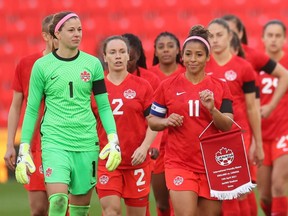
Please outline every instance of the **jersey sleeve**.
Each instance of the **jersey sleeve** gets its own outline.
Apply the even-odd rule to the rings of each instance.
[[[228,83],[225,81],[224,80],[222,85],[223,91],[223,99],[227,99],[232,101],[233,96],[232,96]]]
[[[151,107],[150,114],[160,117],[164,118],[165,117],[167,112],[167,108],[165,104],[165,97],[163,89],[163,83],[161,83],[159,87],[157,89],[154,94],[153,102]]]
[[[243,77],[243,85],[242,87],[243,91],[245,94],[255,92],[256,90],[255,86],[256,80],[256,73],[252,66],[248,62],[244,67],[243,65],[244,70]]]
[[[28,97],[27,105],[26,109],[22,128],[21,141],[21,142],[30,143],[32,137],[34,132],[34,128],[38,117],[38,113],[41,102],[43,96],[44,88],[44,82],[45,84],[44,76],[42,72],[41,68],[36,62],[33,67],[31,76],[30,81]]]
[[[18,92],[22,92],[24,91],[23,88],[21,80],[22,80],[21,77],[22,66],[22,62],[20,61],[17,65],[15,71],[14,77],[12,85],[12,89]]]
[[[228,85],[227,82],[223,82],[223,96],[222,103],[220,108],[220,112],[225,113],[232,113],[233,115],[233,109],[232,105],[233,101],[232,99],[232,95],[231,93]]]
[[[93,76],[93,81],[104,79],[104,71],[101,63],[99,59],[96,58],[95,66]]]
[[[106,132],[106,134],[116,133],[116,126],[115,122],[111,108],[109,101],[107,92],[104,80],[104,74],[102,66],[99,60],[98,61],[96,65],[93,83],[93,90],[94,96],[98,110],[99,115],[101,120],[101,122]]]
[[[153,89],[151,85],[147,82],[146,82],[147,84],[145,86],[146,90],[144,98],[144,115],[145,117],[149,115],[152,102],[153,102]]]

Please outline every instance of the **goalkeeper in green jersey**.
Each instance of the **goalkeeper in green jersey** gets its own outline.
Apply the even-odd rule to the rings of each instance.
[[[49,216],[64,216],[67,209],[69,192],[69,210],[70,216],[88,216],[91,195],[96,182],[96,174],[99,151],[98,138],[96,130],[96,121],[91,108],[91,98],[92,91],[99,111],[99,115],[108,137],[108,143],[99,155],[102,160],[108,158],[106,167],[110,172],[117,168],[121,161],[121,156],[115,124],[106,90],[102,65],[98,59],[78,49],[82,38],[82,29],[80,20],[77,14],[70,12],[61,12],[54,15],[53,20],[49,28],[49,33],[59,41],[59,48],[47,55],[37,60],[33,66],[31,75],[27,106],[23,123],[21,141],[15,174],[18,182],[24,184],[29,181],[29,173],[35,172],[35,166],[30,155],[30,143],[42,98],[45,100],[45,110],[41,125],[41,135],[43,170],[49,202]]]

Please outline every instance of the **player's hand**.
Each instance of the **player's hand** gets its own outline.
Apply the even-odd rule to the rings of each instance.
[[[170,114],[165,120],[166,120],[165,126],[166,124],[166,127],[178,127],[182,126],[184,117],[178,114],[174,113]]]
[[[214,108],[214,93],[208,89],[206,89],[204,90],[200,92],[199,91],[200,100],[203,106],[204,106],[211,112]]]
[[[262,145],[256,145],[256,143],[254,139],[253,140],[250,147],[249,152],[249,159],[251,163],[252,161],[252,164],[258,166],[256,167],[260,167],[262,165],[264,158],[264,151]]]
[[[148,148],[142,145],[140,146],[136,149],[131,157],[132,159],[132,163],[131,161],[132,166],[135,166],[140,164],[144,162],[146,158],[148,150]]]
[[[120,148],[117,134],[109,134],[108,137],[108,143],[101,151],[99,155],[100,159],[104,160],[105,159],[108,157],[108,159],[106,163],[106,167],[108,170],[109,171],[114,171],[118,166],[121,162],[121,152]]]
[[[17,182],[22,183],[20,184],[25,184],[29,183],[29,174],[34,173],[36,169],[36,168],[32,159],[30,155],[30,145],[27,143],[21,143],[19,149],[19,153],[18,153],[16,169],[15,174]]]
[[[14,170],[15,170],[16,153],[14,146],[10,146],[12,147],[7,147],[7,149],[4,157],[5,163],[8,168],[13,171]]]
[[[268,118],[273,110],[273,108],[270,104],[266,104],[262,106],[261,105],[260,111],[262,119],[263,118]]]

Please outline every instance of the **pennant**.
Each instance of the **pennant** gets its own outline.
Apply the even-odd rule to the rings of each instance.
[[[208,135],[204,137],[202,136],[208,128],[214,122],[211,122],[199,137],[201,149],[207,177],[210,189],[210,193],[211,197],[217,198],[220,200],[229,200],[237,198],[241,195],[250,192],[256,185],[252,183],[248,163],[242,131],[239,125],[233,121],[239,128],[234,129],[227,132],[220,132],[216,134]]]

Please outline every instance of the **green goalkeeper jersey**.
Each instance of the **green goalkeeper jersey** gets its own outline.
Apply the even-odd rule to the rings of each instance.
[[[37,120],[39,107],[43,96],[45,103],[45,109],[41,124],[41,141],[42,149],[47,148],[56,148],[71,151],[92,151],[99,148],[96,144],[98,140],[96,129],[96,120],[91,108],[92,91],[94,92],[99,114],[104,125],[107,134],[116,133],[116,128],[115,123],[109,102],[104,82],[104,75],[102,66],[99,60],[95,57],[84,52],[80,51],[74,58],[66,59],[57,56],[56,52],[51,53],[37,60],[34,65],[31,74],[28,101],[22,128],[21,142],[25,142],[29,143],[33,134],[36,120]]]

